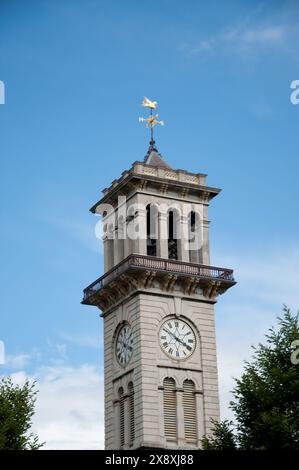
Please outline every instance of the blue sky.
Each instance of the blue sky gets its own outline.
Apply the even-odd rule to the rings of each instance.
[[[216,310],[222,413],[228,417],[227,404],[232,383],[231,376],[240,372],[242,358],[248,357],[250,344],[261,339],[285,303],[297,308],[297,268],[299,260],[298,233],[298,137],[299,107],[290,103],[290,82],[299,78],[299,2],[217,1],[206,2],[167,0],[151,1],[48,0],[32,1],[1,0],[0,8],[0,78],[5,84],[5,105],[0,105],[1,249],[1,317],[0,340],[5,342],[7,364],[0,366],[0,374],[12,373],[20,382],[25,376],[36,377],[41,391],[35,427],[50,447],[96,448],[102,445],[102,405],[101,401],[102,359],[101,323],[96,309],[80,305],[82,289],[101,275],[103,262],[99,243],[94,234],[96,220],[88,210],[100,197],[100,191],[133,162],[144,158],[148,144],[148,132],[137,120],[144,113],[140,105],[144,95],[159,101],[159,116],[167,123],[155,133],[158,149],[173,167],[208,174],[208,185],[224,188],[210,207],[212,264],[235,268],[239,284],[220,299]],[[76,435],[78,424],[86,431]]]

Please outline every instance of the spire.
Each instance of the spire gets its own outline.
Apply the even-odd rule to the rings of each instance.
[[[154,166],[167,168],[171,169],[170,165],[166,162],[158,151],[156,147],[155,142],[153,139],[151,139],[148,151],[144,159],[144,163],[148,165]]]

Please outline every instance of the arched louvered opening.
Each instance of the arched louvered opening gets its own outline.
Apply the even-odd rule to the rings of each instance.
[[[150,204],[148,204],[146,208],[146,222],[147,244],[147,256],[157,256],[157,250],[158,228],[158,211],[157,207]]]
[[[167,440],[175,441],[177,438],[177,410],[176,389],[176,385],[174,379],[169,377],[164,379],[163,384],[164,389],[163,390],[164,419],[164,428],[165,436]]]
[[[178,217],[176,212],[172,210],[171,209],[168,213],[168,258],[171,259],[177,260],[178,258],[178,238],[177,219]]]
[[[193,380],[185,380],[183,384],[183,400],[184,420],[184,424],[185,438],[186,442],[193,443],[197,443],[197,424],[196,403],[195,386]]]
[[[121,449],[124,445],[125,441],[125,426],[124,407],[124,392],[123,387],[120,387],[118,391],[119,403],[119,421],[120,419],[119,426],[119,435],[120,445]]]
[[[192,210],[189,214],[188,220],[189,242],[189,261],[195,263],[202,263],[202,228],[199,214]]]
[[[131,381],[128,385],[129,403],[130,425],[129,429],[130,431],[130,437],[129,442],[131,446],[133,445],[135,437],[135,419],[134,400],[134,387],[132,382]]]

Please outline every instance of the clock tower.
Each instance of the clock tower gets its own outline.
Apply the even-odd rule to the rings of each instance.
[[[200,447],[201,438],[210,432],[212,418],[219,419],[219,408],[214,309],[217,297],[235,284],[232,269],[210,266],[208,206],[210,202],[221,190],[206,185],[206,175],[171,168],[158,152],[152,135],[149,149],[143,161],[137,161],[107,188],[103,190],[103,198],[91,208],[91,212],[102,215],[104,252],[104,274],[85,289],[82,303],[99,307],[104,323],[105,423],[105,449],[135,449],[140,448],[195,449]]]

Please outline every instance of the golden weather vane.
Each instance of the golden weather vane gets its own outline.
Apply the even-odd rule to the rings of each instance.
[[[142,104],[142,106],[150,109],[150,113],[149,117],[145,118],[143,117],[139,117],[139,122],[146,122],[146,127],[150,127],[151,129],[151,141],[153,141],[153,129],[158,123],[162,126],[164,125],[164,121],[158,121],[158,114],[153,115],[153,110],[157,108],[157,101],[152,101],[150,100],[146,97],[144,97]]]

